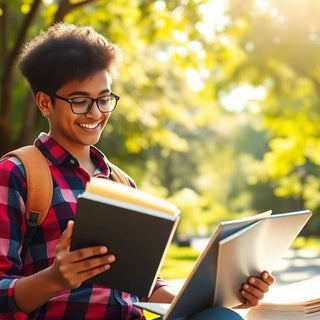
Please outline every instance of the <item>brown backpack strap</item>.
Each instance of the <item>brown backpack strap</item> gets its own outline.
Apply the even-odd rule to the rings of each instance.
[[[21,254],[21,259],[24,260],[25,254],[37,228],[43,221],[46,217],[51,204],[53,191],[52,176],[45,158],[36,146],[30,145],[6,153],[2,158],[13,156],[18,158],[22,163],[26,172],[27,188],[27,199],[25,215],[27,227],[23,242]]]
[[[25,214],[27,221],[29,221],[31,212],[37,214],[37,218],[35,222],[39,225],[42,223],[46,216],[51,204],[53,190],[51,174],[46,159],[36,146],[31,145],[16,149],[7,153],[3,157],[15,156],[21,161],[25,169],[27,182],[27,197],[26,210]]]

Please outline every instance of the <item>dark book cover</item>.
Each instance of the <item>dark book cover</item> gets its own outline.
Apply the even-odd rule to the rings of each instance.
[[[87,247],[101,245],[107,246],[109,252],[116,256],[116,261],[112,263],[110,269],[88,280],[89,282],[107,287],[134,294],[140,297],[148,297],[151,293],[166,253],[174,234],[180,216],[174,216],[141,206],[90,194],[91,193],[85,193],[79,196],[77,207],[73,234],[71,244],[71,250]]]

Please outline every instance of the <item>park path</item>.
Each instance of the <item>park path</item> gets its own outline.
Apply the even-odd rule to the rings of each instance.
[[[293,249],[289,249],[282,258],[277,265],[273,273],[276,280],[276,284],[283,285],[294,282],[309,279],[320,275],[320,253],[314,250],[304,249],[295,250]]]

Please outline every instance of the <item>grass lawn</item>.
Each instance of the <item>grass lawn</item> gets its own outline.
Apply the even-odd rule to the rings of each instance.
[[[169,279],[186,278],[190,272],[196,260],[199,255],[198,251],[192,248],[188,247],[180,247],[175,244],[171,244],[167,254],[162,268],[160,272],[161,276],[165,279]]]

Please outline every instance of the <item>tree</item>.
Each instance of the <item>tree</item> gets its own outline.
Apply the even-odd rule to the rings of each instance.
[[[320,121],[319,113],[320,81],[318,48],[320,43],[320,25],[316,13],[320,7],[320,3],[314,0],[278,1],[236,1],[229,2],[227,14],[229,18],[229,22],[223,33],[235,47],[233,59],[226,63],[229,67],[229,74],[224,78],[223,87],[228,83],[229,88],[244,83],[263,87],[266,93],[264,101],[259,104],[260,112],[262,116],[262,128],[268,131],[269,148],[263,158],[259,175],[261,180],[268,179],[274,184],[275,195],[282,197],[293,197],[297,200],[295,208],[302,208],[306,207],[316,210],[320,207],[319,196],[319,169],[315,165],[319,166]]]
[[[190,2],[183,4],[178,1],[162,2],[148,1],[128,2],[124,0],[104,2],[105,1],[76,1],[60,0],[49,3],[36,1],[1,1],[1,40],[3,44],[1,54],[2,68],[1,81],[0,132],[1,136],[0,149],[1,153],[18,146],[31,143],[38,131],[44,129],[46,124],[35,107],[33,98],[21,76],[15,68],[15,63],[24,42],[49,25],[61,20],[72,23],[89,24],[118,44],[126,55],[120,70],[121,78],[114,80],[114,89],[121,94],[121,105],[117,110],[100,144],[104,148],[111,148],[115,156],[120,159],[126,154],[136,161],[145,161],[147,155],[152,147],[183,152],[187,151],[187,142],[174,132],[176,124],[191,126],[189,114],[196,105],[184,78],[185,71],[188,67],[197,65],[197,59],[192,48],[188,48],[188,42],[199,36],[193,26],[200,20],[195,3],[201,3],[201,1]],[[108,141],[107,136],[111,132],[120,139]],[[126,120],[126,126],[121,125]]]
[[[56,21],[91,25],[119,46],[123,52],[123,60],[119,69],[119,77],[113,80],[113,91],[121,96],[119,105],[113,114],[98,146],[106,153],[109,158],[133,175],[141,188],[169,198],[179,203],[188,195],[197,202],[197,211],[189,201],[184,203],[185,216],[190,220],[184,222],[184,229],[196,231],[204,224],[211,225],[220,220],[240,213],[249,213],[268,207],[271,201],[278,208],[287,208],[288,203],[271,195],[274,183],[277,195],[295,196],[299,199],[316,199],[312,196],[317,185],[315,175],[318,170],[312,167],[314,177],[304,169],[316,163],[317,153],[309,150],[316,150],[319,139],[310,139],[310,131],[315,138],[317,130],[316,123],[309,125],[308,118],[317,119],[315,108],[318,97],[314,94],[316,57],[309,59],[310,68],[296,64],[297,58],[288,46],[289,38],[283,28],[283,45],[265,47],[263,43],[272,43],[275,31],[280,28],[273,20],[268,24],[272,10],[257,10],[254,1],[241,2],[233,1],[229,3],[228,15],[215,17],[217,1],[199,0],[182,1],[146,0],[131,1],[123,0],[101,1],[97,0],[9,1],[2,0],[0,14],[2,51],[0,125],[0,149],[1,153],[18,146],[31,143],[39,131],[45,131],[47,124],[35,107],[33,98],[20,74],[15,68],[15,62],[24,42]],[[252,105],[260,108],[258,113],[251,112],[249,107],[242,113],[229,112],[223,106],[223,97],[244,83],[259,86],[266,91],[265,102]],[[308,71],[309,78],[296,70]],[[298,111],[303,104],[306,116]],[[308,162],[300,161],[306,158],[308,148]],[[292,158],[292,151],[299,156]]]
[[[11,133],[13,129],[13,124],[10,115],[12,111],[13,103],[13,87],[15,75],[15,64],[19,54],[27,38],[29,29],[32,29],[37,19],[37,13],[40,11],[42,4],[41,0],[34,0],[30,5],[29,2],[11,1],[3,1],[0,3],[1,17],[0,21],[1,25],[1,38],[2,48],[1,57],[2,65],[1,84],[0,121],[0,135],[2,138],[0,142],[0,152],[3,153],[13,148],[13,147],[30,143],[34,128],[38,125],[39,117],[33,105],[33,99],[30,92],[26,96],[23,110],[24,114],[22,125],[15,141],[13,141]],[[63,20],[66,15],[73,10],[93,2],[95,0],[84,0],[75,3],[69,0],[60,0],[57,9],[51,19],[51,24]],[[22,21],[21,24],[17,26],[16,21]]]

